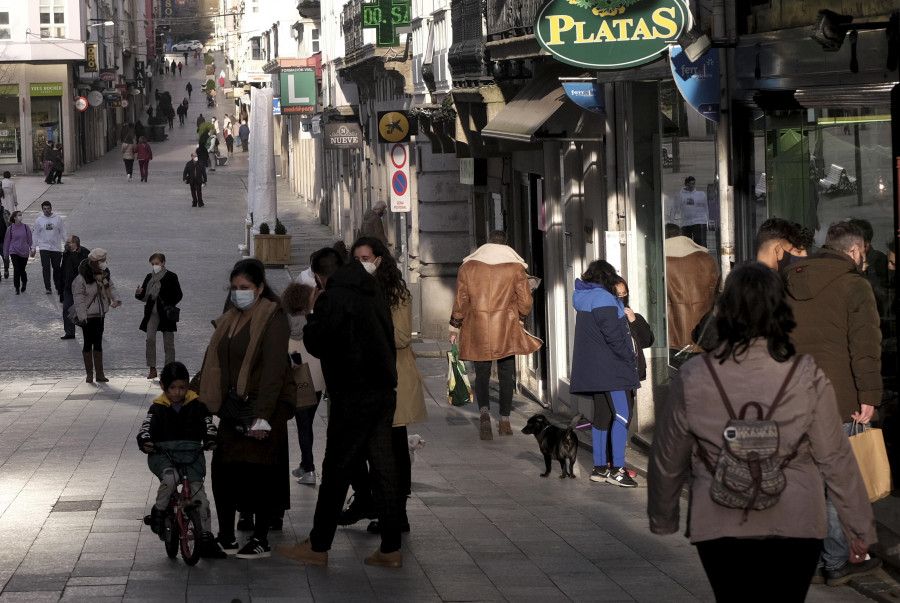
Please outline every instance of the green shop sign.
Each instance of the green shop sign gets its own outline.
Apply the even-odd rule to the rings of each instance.
[[[690,22],[690,12],[685,0],[635,0],[610,8],[610,0],[551,0],[539,11],[534,30],[540,45],[558,60],[576,66],[600,70],[631,68],[656,60],[667,50],[669,42],[675,41]]]
[[[362,2],[362,14],[363,28],[376,28],[376,46],[398,46],[400,42],[396,29],[400,27],[406,27],[410,25],[410,10],[411,0],[378,0],[374,2]]]
[[[61,82],[55,83],[34,83],[30,84],[30,96],[33,97],[58,96],[62,96],[63,92],[63,86]]]

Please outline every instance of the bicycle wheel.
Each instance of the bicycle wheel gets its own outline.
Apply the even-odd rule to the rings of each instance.
[[[163,531],[164,529],[163,538],[165,544],[166,552],[169,558],[174,558],[177,556],[179,547],[179,530],[173,513],[168,511],[164,520]]]
[[[200,540],[202,532],[201,522],[199,513],[195,508],[185,513],[184,518],[184,527],[181,536],[181,552],[184,562],[188,565],[194,565],[200,560]]]

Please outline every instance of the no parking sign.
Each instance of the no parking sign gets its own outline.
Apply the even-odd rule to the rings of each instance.
[[[410,205],[408,157],[408,143],[395,143],[389,146],[389,157],[391,169],[391,200],[390,207],[392,212],[409,212],[411,209]]]

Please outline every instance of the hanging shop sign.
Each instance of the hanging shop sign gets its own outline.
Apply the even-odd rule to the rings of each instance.
[[[84,97],[79,96],[75,99],[74,104],[75,108],[79,111],[85,111],[89,105],[88,100]]]
[[[324,149],[359,149],[363,148],[363,137],[360,125],[356,123],[332,123],[324,125]]]
[[[86,44],[86,61],[85,72],[96,72],[98,68],[97,57],[97,44]]]
[[[408,142],[410,139],[410,124],[406,114],[396,111],[388,111],[386,112],[377,112],[378,124],[379,142],[384,143],[389,143]]]
[[[315,67],[282,67],[280,73],[280,97],[282,114],[313,114],[316,108],[317,90]]]
[[[605,104],[602,86],[595,80],[590,81],[578,81],[562,82],[563,88],[569,98],[578,105],[584,109],[598,114],[605,115]]]
[[[56,96],[62,96],[63,92],[63,86],[61,82],[57,82],[53,83],[34,83],[30,84],[30,96],[33,97]]]
[[[691,15],[685,0],[644,0],[610,10],[605,10],[609,2],[602,0],[551,0],[539,11],[534,28],[536,38],[542,47],[560,61],[576,66],[602,70],[632,68],[659,59],[690,23]]]
[[[117,72],[113,69],[108,70],[102,70],[99,76],[103,81],[111,82],[117,80]]]
[[[362,2],[362,28],[374,28],[376,32],[376,46],[388,47],[399,46],[400,41],[397,29],[401,27],[408,27],[410,23],[410,0],[378,0],[374,2]]]
[[[281,103],[279,98],[273,98],[273,115],[280,115],[282,114],[282,110]]]
[[[674,80],[685,101],[704,117],[715,122],[719,122],[720,112],[720,94],[718,56],[718,52],[709,52],[694,62],[690,61],[680,47],[675,46],[671,49],[670,60]]]

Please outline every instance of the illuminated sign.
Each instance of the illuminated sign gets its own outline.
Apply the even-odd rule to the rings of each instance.
[[[88,72],[96,72],[98,68],[97,59],[97,44],[86,44],[86,66],[85,70]]]
[[[363,28],[376,28],[376,46],[396,46],[400,44],[399,36],[396,31],[398,27],[410,26],[410,0],[377,0],[376,2],[362,3]]]

